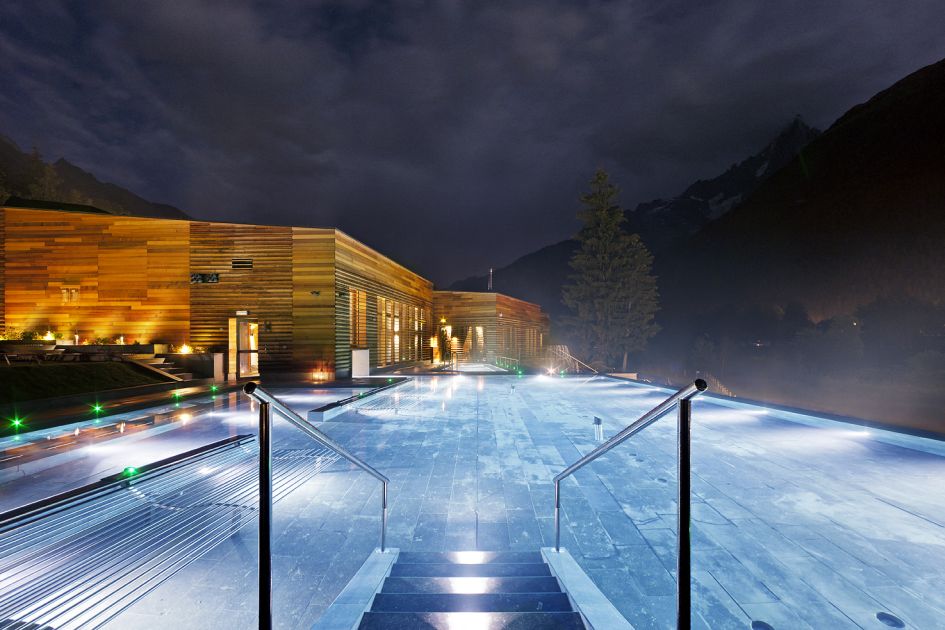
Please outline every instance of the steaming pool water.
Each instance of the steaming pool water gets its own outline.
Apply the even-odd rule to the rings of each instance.
[[[693,625],[703,628],[814,628],[885,628],[900,622],[909,628],[937,628],[945,615],[945,482],[945,444],[938,441],[703,396],[693,404]],[[603,418],[605,439],[667,397],[665,390],[604,377],[494,376],[423,376],[366,399],[358,406],[319,427],[391,478],[388,543],[403,550],[533,550],[553,544],[553,475],[596,446],[593,417]],[[635,628],[670,628],[675,620],[676,428],[671,414],[576,474],[562,485],[562,543]],[[340,464],[303,485],[276,506],[274,598],[279,627],[311,627],[377,544],[379,487],[372,478]],[[114,621],[111,627],[208,627],[226,615],[230,628],[255,625],[255,527],[248,526],[168,580]],[[232,393],[210,410],[193,413],[186,424],[123,444],[123,438],[75,452],[59,464],[15,477],[0,477],[0,491],[6,508],[32,499],[37,492],[55,490],[172,452],[180,452],[229,435],[256,431],[256,414],[248,400]],[[283,389],[275,392],[303,416],[311,408],[352,395],[352,390]],[[306,447],[306,437],[279,420],[274,431],[277,448]]]

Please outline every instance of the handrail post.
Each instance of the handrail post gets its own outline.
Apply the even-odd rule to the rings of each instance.
[[[691,503],[691,409],[692,401],[687,398],[678,401],[678,515],[677,530],[678,534],[677,581],[677,629],[688,630],[691,626],[691,533],[690,529]]]
[[[381,536],[380,551],[385,553],[386,537],[386,532],[388,509],[388,482],[382,480],[382,508],[381,531]]]
[[[316,441],[344,458],[382,483],[382,510],[381,551],[386,551],[386,532],[388,505],[388,492],[389,478],[379,472],[306,421],[271,394],[263,389],[256,382],[247,382],[243,388],[244,393],[260,403],[260,429],[259,433],[260,449],[260,567],[260,627],[263,627],[262,612],[264,607],[262,578],[267,578],[268,601],[265,605],[270,614],[267,628],[271,627],[271,566],[270,555],[272,500],[271,443],[271,411],[275,410],[291,424]],[[265,575],[262,568],[264,545],[267,565]],[[267,502],[262,499],[268,497]]]
[[[258,543],[258,626],[260,630],[272,630],[272,552],[271,547],[272,513],[271,421],[270,402],[259,402],[259,520]]]
[[[555,524],[555,551],[560,552],[560,481],[556,479],[554,482],[555,498],[554,518]]]

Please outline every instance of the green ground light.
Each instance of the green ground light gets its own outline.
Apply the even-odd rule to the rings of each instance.
[[[100,403],[96,403],[90,406],[93,412],[98,413],[102,412],[103,411],[103,407]]]
[[[18,417],[14,417],[11,421],[11,425],[15,428],[20,428],[23,424],[23,420]]]

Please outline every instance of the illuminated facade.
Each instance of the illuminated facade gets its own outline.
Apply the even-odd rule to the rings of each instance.
[[[226,353],[227,374],[246,377],[268,370],[309,372],[324,378],[350,375],[352,349],[368,349],[372,369],[432,360],[443,320],[448,320],[451,340],[461,360],[494,361],[500,357],[527,359],[541,354],[549,323],[539,306],[496,293],[434,292],[431,282],[336,229],[257,225],[133,217],[108,214],[91,207],[30,202],[44,207],[0,207],[0,331],[13,338],[26,332],[47,335],[64,343],[160,343]]]
[[[62,343],[160,343],[226,352],[229,375],[252,376],[260,370],[310,371],[327,377],[348,375],[352,348],[369,348],[372,368],[430,359],[428,323],[432,314],[432,283],[336,229],[267,226],[118,216],[83,207],[63,210],[10,207],[0,208],[0,329],[13,338],[25,332],[50,333]]]
[[[433,306],[438,324],[437,346],[444,345],[446,338],[461,361],[487,362],[492,363],[502,359],[529,360],[542,356],[549,327],[549,320],[538,305],[494,292],[433,291]]]

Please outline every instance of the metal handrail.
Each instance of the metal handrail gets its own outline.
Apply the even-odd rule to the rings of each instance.
[[[655,422],[678,405],[678,461],[679,473],[677,541],[678,545],[677,576],[677,628],[690,628],[691,596],[690,592],[691,574],[691,535],[690,531],[691,489],[690,441],[691,433],[691,399],[708,389],[704,379],[696,379],[693,383],[681,389],[602,444],[566,468],[554,477],[555,506],[554,510],[555,532],[555,550],[560,552],[560,509],[561,503],[560,482],[580,469]]]
[[[270,409],[274,409],[294,426],[310,437],[347,460],[382,483],[381,508],[381,532],[380,551],[385,552],[389,478],[384,475],[310,424],[255,382],[247,382],[243,388],[244,393],[260,403],[259,447],[260,455],[259,483],[260,487],[259,566],[259,628],[269,630],[272,626],[271,528],[272,516],[271,421]]]
[[[573,361],[591,371],[595,374],[599,374],[599,371],[586,363],[575,357],[568,351],[561,349],[564,346],[552,346],[551,354],[555,355],[568,361]]]
[[[521,360],[513,357],[497,356],[495,360],[498,366],[508,369],[521,369]]]

